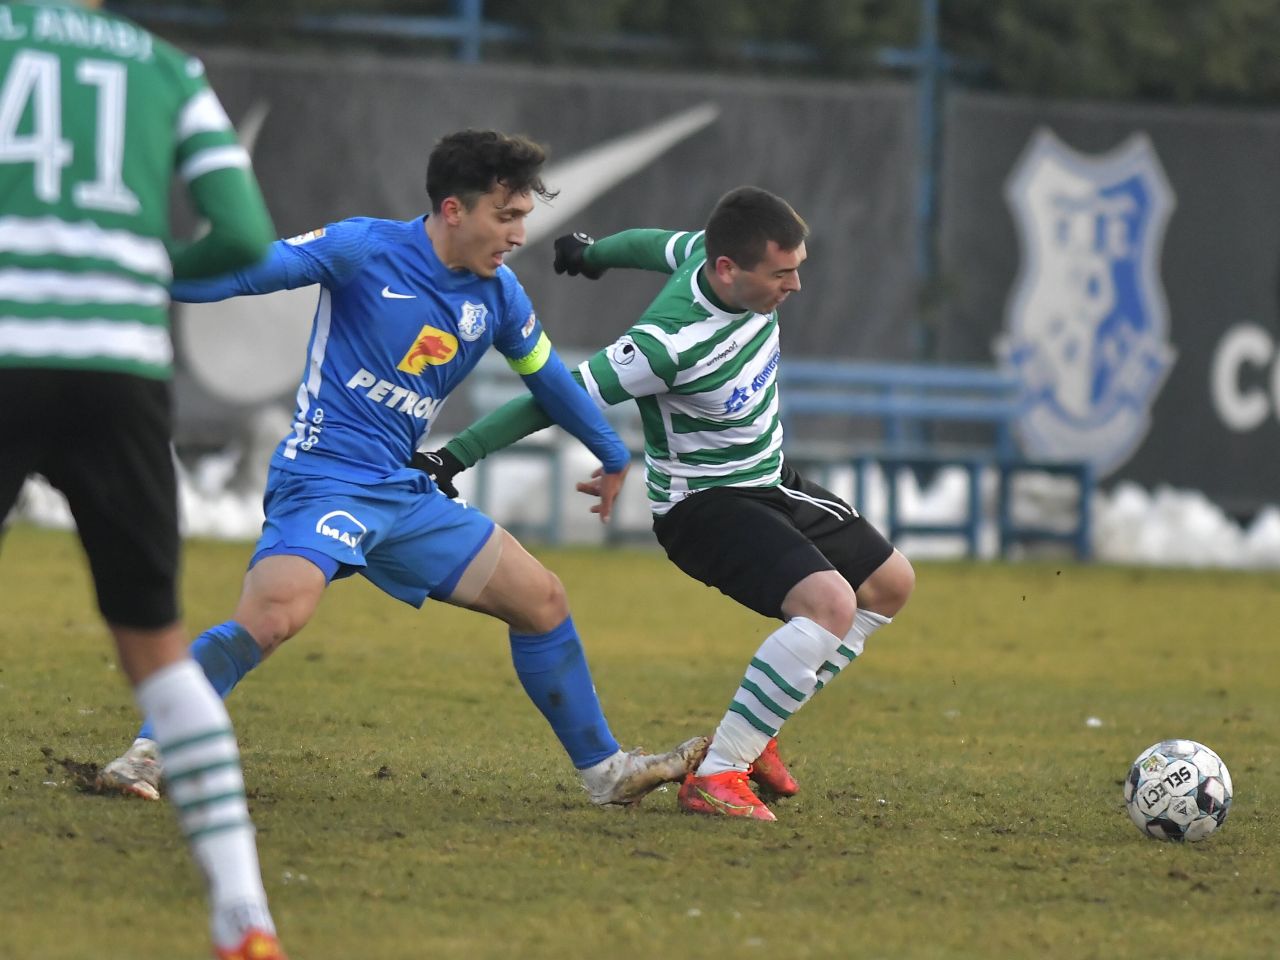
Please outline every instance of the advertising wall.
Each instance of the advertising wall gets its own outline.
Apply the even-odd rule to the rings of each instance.
[[[1057,396],[1059,439],[1107,451],[1109,477],[1202,490],[1226,509],[1247,513],[1280,496],[1280,361],[1276,298],[1280,252],[1280,180],[1274,175],[1280,150],[1280,113],[1119,105],[1060,104],[956,92],[949,100],[940,241],[951,308],[943,325],[944,351],[949,357],[982,360],[997,356],[1017,324],[1019,288],[1054,280],[1060,327],[1078,327],[1077,357],[1063,363],[1045,390]],[[1027,245],[1014,179],[1023,160],[1041,169],[1047,230],[1060,235]],[[1038,137],[1055,145],[1037,160],[1031,157]]]
[[[1239,513],[1275,500],[1280,416],[1280,349],[1276,297],[1280,241],[1280,185],[1272,173],[1280,148],[1280,114],[1030,101],[953,90],[946,103],[939,242],[944,302],[937,339],[938,359],[1015,365],[1038,400],[1022,426],[1021,441],[1039,454],[1094,458],[1103,477],[1198,488]],[[661,278],[615,271],[598,284],[553,276],[551,239],[573,229],[600,235],[633,226],[698,228],[718,196],[739,183],[756,183],[788,198],[813,228],[801,291],[782,312],[786,355],[907,360],[915,350],[914,207],[917,120],[910,85],[852,85],[463,65],[442,62],[308,56],[263,58],[241,50],[198,50],[252,154],[278,229],[288,236],[352,215],[410,218],[425,212],[424,161],[436,137],[466,126],[527,133],[552,148],[548,179],[562,194],[530,217],[530,243],[511,260],[557,345],[581,352],[610,342],[644,307]],[[312,293],[270,304],[245,299],[208,312],[180,307],[175,320],[185,371],[179,383],[180,414],[188,436],[214,437],[268,396],[286,408],[300,373]],[[440,426],[452,430],[470,419],[465,403],[449,405]],[[261,345],[246,359],[240,346],[250,339]]]

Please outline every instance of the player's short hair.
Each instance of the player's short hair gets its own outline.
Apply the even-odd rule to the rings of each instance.
[[[557,195],[558,191],[548,191],[541,177],[541,170],[548,154],[542,146],[521,135],[507,135],[497,131],[468,129],[447,135],[438,141],[430,154],[427,167],[426,187],[433,211],[438,213],[444,200],[450,196],[458,198],[468,210],[473,207],[477,199],[500,185],[517,194],[530,192],[548,200]]]
[[[705,233],[705,247],[708,263],[714,264],[720,256],[726,256],[743,269],[752,270],[764,257],[770,240],[784,251],[794,250],[804,242],[809,232],[807,224],[785,200],[761,188],[743,185],[728,192],[718,201],[707,222]]]

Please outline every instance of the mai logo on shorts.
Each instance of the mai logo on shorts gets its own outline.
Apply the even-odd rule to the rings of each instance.
[[[429,325],[423,325],[413,343],[396,368],[409,374],[420,374],[427,365],[441,365],[449,362],[456,355],[458,348],[457,338],[451,334]]]
[[[321,517],[316,524],[315,531],[323,536],[336,540],[353,550],[357,548],[367,532],[367,528],[348,512],[339,510],[328,513]]]

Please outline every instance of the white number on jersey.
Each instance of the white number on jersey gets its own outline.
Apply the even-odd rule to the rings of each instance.
[[[51,53],[25,50],[18,53],[0,90],[0,164],[32,163],[36,198],[52,205],[62,198],[62,169],[73,160],[73,143],[62,138],[62,111],[59,58]],[[86,59],[76,63],[76,80],[97,88],[96,142],[95,147],[96,177],[92,182],[76,184],[71,195],[76,206],[119,213],[136,213],[140,202],[122,181],[125,132],[126,67],[116,62]],[[17,129],[30,104],[32,115],[32,132],[20,135]]]

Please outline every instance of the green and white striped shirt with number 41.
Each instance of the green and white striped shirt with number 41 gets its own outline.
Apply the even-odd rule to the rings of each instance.
[[[169,190],[175,170],[195,196],[199,180],[216,181],[196,205],[237,214],[227,205],[245,201],[248,217],[269,220],[228,116],[205,80],[203,65],[130,22],[67,3],[0,4],[0,366],[51,367],[116,371],[163,378],[171,373],[172,349],[168,326],[168,287],[178,261],[170,259]],[[207,176],[226,169],[238,171],[234,181]]]
[[[672,276],[638,321],[623,336],[580,366],[586,388],[600,405],[635,401],[641,413],[645,441],[646,481],[652,511],[659,516],[693,492],[717,486],[771,486],[780,483],[782,434],[776,376],[779,359],[778,313],[735,312],[719,302],[702,274],[706,258],[702,233],[628,230],[600,240],[589,251],[592,267],[636,267],[666,271]]]

